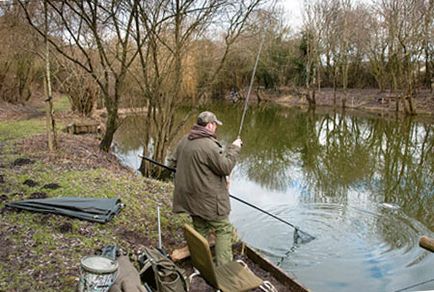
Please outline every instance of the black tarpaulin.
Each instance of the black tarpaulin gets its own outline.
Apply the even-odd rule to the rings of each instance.
[[[58,214],[77,218],[89,221],[103,223],[110,221],[114,216],[118,214],[123,206],[119,198],[111,199],[88,198],[70,197],[61,197],[57,198],[35,199],[25,200],[7,203],[6,204],[8,207],[21,209],[38,212]]]

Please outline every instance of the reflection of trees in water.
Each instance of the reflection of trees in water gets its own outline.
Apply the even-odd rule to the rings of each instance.
[[[244,130],[242,134],[243,144],[239,166],[240,172],[251,180],[257,182],[262,186],[268,189],[284,191],[291,183],[291,173],[287,171],[296,159],[292,155],[291,147],[298,136],[294,130],[299,123],[296,119],[300,116],[288,115],[286,117],[280,115],[288,113],[277,107],[256,107],[249,111],[245,121]],[[222,138],[227,141],[234,138],[237,134],[239,123],[238,114],[230,114],[228,120],[228,115],[226,111],[224,121],[224,134]]]
[[[269,159],[254,159],[249,158],[243,161],[241,165],[241,170],[243,174],[253,181],[260,182],[262,186],[268,189],[272,190],[285,191],[289,187],[291,180],[290,173],[287,172],[287,169],[293,160],[290,156],[283,157],[281,151],[270,151],[268,154]]]
[[[434,231],[434,216],[433,211],[434,207],[433,150],[433,144],[434,138],[432,126],[414,123],[410,118],[400,121],[382,121],[380,126],[373,128],[381,133],[376,135],[381,137],[380,151],[377,151],[376,159],[378,163],[373,170],[379,178],[379,183],[373,186],[372,192],[378,192],[384,194],[384,201],[399,205],[405,213],[418,218]]]
[[[249,107],[242,134],[243,144],[239,166],[240,172],[251,180],[270,190],[286,191],[289,187],[294,186],[300,189],[303,195],[301,199],[307,201],[345,203],[348,199],[349,190],[354,189],[363,196],[365,201],[394,203],[398,204],[406,214],[423,222],[433,230],[434,183],[434,157],[433,152],[434,130],[432,125],[417,123],[409,119],[390,120],[358,117],[338,114],[321,115],[311,112],[307,113],[275,106]],[[214,104],[206,108],[215,112],[224,123],[218,130],[219,139],[227,143],[233,142],[238,132],[241,113],[240,107],[227,104]],[[142,128],[126,125],[127,130],[120,129],[117,134],[122,137],[121,150],[138,149],[141,145]],[[180,136],[186,133],[194,121],[193,117],[180,132]],[[144,124],[139,120],[131,121],[131,125]]]
[[[369,148],[362,142],[364,137],[363,122],[359,118],[352,116],[339,115],[335,113],[331,116],[319,117],[317,121],[312,117],[310,122],[310,126],[306,131],[317,131],[316,137],[320,137],[314,142],[319,144],[315,157],[309,157],[317,164],[313,171],[308,171],[304,168],[307,183],[310,183],[310,188],[316,195],[318,199],[328,199],[333,198],[338,202],[345,201],[348,190],[353,187],[355,182],[363,183],[369,174]],[[317,127],[318,123],[322,127]]]
[[[242,137],[244,142],[240,167],[243,174],[267,189],[285,191],[290,185],[302,185],[318,196],[330,196],[334,197],[345,194],[352,183],[365,177],[369,163],[367,146],[358,142],[365,133],[359,129],[360,121],[354,117],[345,117],[337,115],[319,117],[312,112],[307,114],[302,112],[275,107],[253,108],[246,120],[246,130]],[[229,123],[234,129],[225,129],[226,136],[234,136],[236,126],[238,121],[234,120]],[[301,170],[303,177],[296,177]]]
[[[116,132],[114,140],[116,141],[117,152],[126,153],[130,151],[134,151],[142,147],[144,142],[145,133],[144,124],[145,117],[142,115],[131,115],[123,119],[118,130]]]
[[[343,203],[348,200],[348,191],[354,189],[370,201],[396,203],[409,215],[431,225],[434,220],[432,209],[434,205],[433,155],[433,126],[414,122],[410,119],[396,120],[370,119],[338,114],[320,115],[273,107],[251,108],[246,120],[246,130],[242,136],[244,143],[239,170],[251,180],[256,182],[266,189],[284,191],[294,184],[306,192],[302,199],[327,202]],[[225,108],[220,114],[225,121],[223,138],[228,141],[237,135],[239,121],[235,109]]]

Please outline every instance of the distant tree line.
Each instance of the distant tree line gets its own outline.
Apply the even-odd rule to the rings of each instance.
[[[391,0],[374,0],[370,3],[359,3],[349,0],[317,0],[315,1],[306,1],[304,23],[300,42],[301,56],[303,57],[304,81],[311,97],[315,88],[326,87],[340,88],[346,93],[347,88],[361,88],[366,87],[377,88],[381,91],[389,90],[397,96],[395,105],[396,111],[400,111],[400,103],[404,112],[408,114],[415,114],[413,99],[418,89],[431,87],[434,65],[434,2],[430,0],[413,0],[409,1]],[[346,106],[346,94],[342,101],[342,107]]]
[[[377,88],[381,91],[389,91],[396,96],[396,110],[411,114],[416,112],[412,101],[418,89],[431,87],[434,59],[434,2],[430,0],[373,0],[370,4],[347,0],[323,0],[305,1],[303,26],[299,32],[285,24],[284,12],[280,9],[269,11],[271,0],[157,0],[149,1],[137,0],[119,1],[97,0],[67,1],[49,0],[39,1],[11,0],[0,2],[0,99],[14,103],[24,103],[44,88],[44,41],[46,35],[52,51],[50,55],[53,91],[69,95],[74,111],[89,116],[96,107],[103,107],[107,110],[106,130],[100,146],[102,150],[108,151],[119,124],[118,111],[120,107],[148,106],[146,123],[149,131],[145,136],[144,146],[153,141],[152,150],[145,146],[144,155],[152,153],[157,160],[163,160],[169,144],[181,125],[175,122],[175,109],[187,102],[199,104],[213,98],[222,98],[232,91],[239,92],[242,97],[251,75],[257,51],[263,35],[265,42],[257,72],[255,87],[259,98],[259,87],[276,92],[285,87],[302,89],[301,93],[312,107],[316,104],[315,93],[325,86],[344,93],[339,105],[335,95],[334,105],[346,108],[347,88]],[[47,11],[48,28],[43,27]]]

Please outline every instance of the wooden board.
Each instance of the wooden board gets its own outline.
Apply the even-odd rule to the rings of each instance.
[[[301,292],[310,291],[288,275],[281,269],[253,249],[247,245],[243,243],[243,253],[253,262],[264,270],[268,272],[279,282],[286,287],[290,288],[290,291]],[[170,255],[171,258],[174,262],[182,260],[189,257],[190,253],[187,246],[179,249],[174,250]],[[215,238],[209,238],[210,246],[214,246],[215,242]]]
[[[419,246],[429,251],[434,252],[434,239],[427,236],[422,236],[419,241]]]
[[[304,292],[308,290],[299,283],[293,279],[288,275],[281,269],[275,265],[270,261],[254,250],[247,245],[245,245],[244,250],[246,256],[256,264],[266,271],[270,273],[274,278],[287,287],[291,289],[291,291],[297,291]]]
[[[190,252],[189,251],[188,246],[183,247],[178,249],[176,249],[170,253],[170,258],[175,262],[182,260],[189,257],[190,256]],[[215,235],[211,233],[208,239],[208,242],[211,248],[212,247],[215,245]]]
[[[74,122],[67,125],[66,129],[68,133],[73,134],[79,134],[94,133],[98,133],[99,131],[99,123],[94,121],[84,121],[80,122]]]

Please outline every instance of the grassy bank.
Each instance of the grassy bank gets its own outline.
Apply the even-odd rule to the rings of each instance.
[[[145,245],[156,245],[157,239],[156,212],[157,204],[161,204],[163,239],[166,247],[170,249],[178,245],[183,239],[180,227],[187,217],[171,216],[171,200],[172,184],[142,178],[120,164],[113,155],[99,152],[97,139],[92,136],[75,136],[59,133],[60,150],[55,153],[48,153],[45,131],[45,120],[42,116],[25,120],[0,121],[0,291],[72,291],[78,283],[80,258],[92,254],[98,249],[108,244],[116,244],[123,250],[132,254],[138,254]],[[104,224],[93,223],[56,215],[48,215],[4,208],[6,202],[31,198],[60,197],[66,196],[105,198],[119,197],[126,206],[111,222]]]

